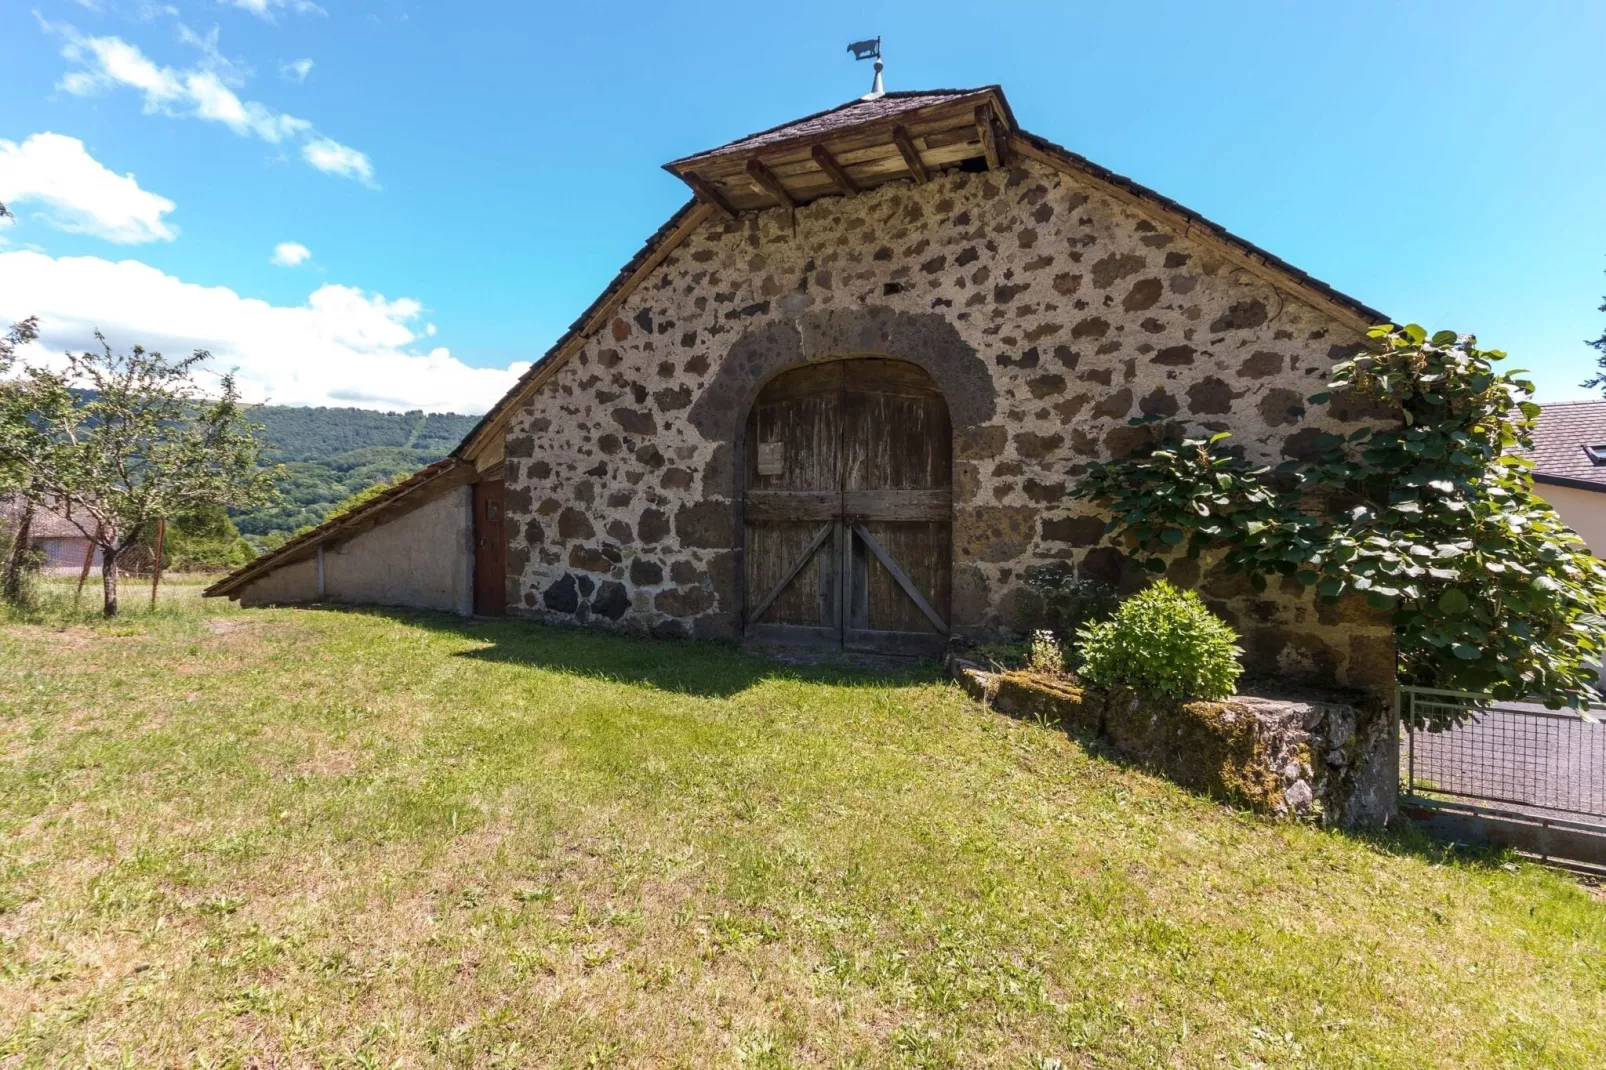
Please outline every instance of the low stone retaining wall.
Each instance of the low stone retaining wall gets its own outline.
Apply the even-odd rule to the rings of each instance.
[[[1387,824],[1396,811],[1398,771],[1391,710],[1366,711],[1349,704],[1239,696],[1220,702],[1180,702],[1145,699],[1128,690],[1085,688],[1075,682],[1022,671],[994,672],[956,657],[949,662],[953,675],[972,696],[1002,712],[1056,724],[1075,735],[1104,737],[1118,750],[1182,785],[1273,816],[1315,820],[1346,826]]]

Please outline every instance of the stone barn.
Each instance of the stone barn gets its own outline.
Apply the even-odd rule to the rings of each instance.
[[[209,589],[251,604],[324,600],[401,604],[582,625],[667,638],[747,639],[857,651],[935,654],[953,637],[991,637],[1030,628],[1036,608],[1025,570],[1050,563],[1116,584],[1132,584],[1122,552],[1104,540],[1104,519],[1065,495],[1089,460],[1127,454],[1157,432],[1148,415],[1193,432],[1229,430],[1249,456],[1274,463],[1378,415],[1304,404],[1382,316],[1159,195],[1018,127],[1000,88],[987,88],[873,95],[665,165],[694,195],[633,258],[579,320],[446,459],[383,496],[256,561]],[[1395,675],[1389,622],[1351,604],[1321,605],[1294,582],[1264,593],[1181,560],[1172,570],[1242,632],[1251,667],[1388,693]]]

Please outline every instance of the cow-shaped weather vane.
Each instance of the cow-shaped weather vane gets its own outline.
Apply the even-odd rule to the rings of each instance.
[[[867,59],[874,59],[874,77],[871,92],[860,99],[868,101],[878,99],[885,95],[883,85],[882,72],[884,68],[881,49],[881,37],[853,42],[848,45],[848,51],[852,52],[856,61]]]

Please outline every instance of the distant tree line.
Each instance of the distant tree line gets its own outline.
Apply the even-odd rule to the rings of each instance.
[[[231,520],[257,549],[271,549],[298,531],[315,526],[346,507],[346,499],[377,485],[387,485],[448,454],[477,422],[478,417],[458,414],[394,413],[352,408],[267,406],[253,407],[250,417],[263,426],[264,462],[281,464],[280,499],[270,506],[232,512]]]

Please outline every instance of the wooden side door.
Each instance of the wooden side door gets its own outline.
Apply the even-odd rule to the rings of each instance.
[[[893,360],[867,358],[844,361],[843,424],[843,632],[845,649],[904,654],[940,654],[948,640],[951,586],[952,438],[947,405],[933,380],[917,366]]]
[[[842,361],[802,367],[780,375],[764,388],[749,414],[745,434],[744,533],[745,632],[748,636],[771,642],[798,645],[841,646],[841,617],[837,575],[837,544],[841,499],[841,421]]]
[[[474,579],[473,584],[474,614],[484,616],[504,616],[506,611],[506,545],[504,511],[504,483],[499,480],[488,480],[472,484],[473,496]]]

